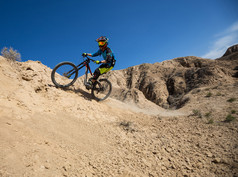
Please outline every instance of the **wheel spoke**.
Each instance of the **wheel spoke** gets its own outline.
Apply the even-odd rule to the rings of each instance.
[[[51,77],[54,84],[59,87],[67,87],[71,85],[76,81],[78,74],[76,66],[72,63],[68,62],[64,62],[59,64],[53,69]]]
[[[94,86],[92,90],[92,93],[95,98],[99,101],[105,100],[110,94],[111,92],[111,84],[108,80],[104,79],[100,79],[102,80],[97,81]]]

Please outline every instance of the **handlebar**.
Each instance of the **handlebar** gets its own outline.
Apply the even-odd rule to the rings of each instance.
[[[86,60],[89,60],[95,62],[97,60],[94,60],[88,57],[89,56],[83,56],[84,59],[86,57]]]

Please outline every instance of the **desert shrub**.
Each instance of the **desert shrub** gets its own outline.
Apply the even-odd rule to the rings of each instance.
[[[231,110],[231,114],[235,114],[236,112],[236,110]]]
[[[197,110],[196,109],[192,110],[193,114],[191,115],[195,116],[199,116],[197,117],[202,118],[202,114],[201,114],[200,110]]]
[[[205,113],[205,117],[208,118],[211,116],[211,112],[207,112],[209,113]]]
[[[129,127],[132,123],[128,121],[122,121],[121,123],[120,121],[120,126],[127,127]]]
[[[2,56],[12,61],[21,61],[21,57],[20,52],[19,54],[16,49],[15,51],[11,46],[9,49],[6,47],[4,47],[1,51]]]
[[[213,124],[214,122],[213,118],[210,118],[207,123],[209,124]]]
[[[237,100],[236,99],[236,98],[231,98],[226,101],[231,103]]]
[[[235,117],[230,114],[228,114],[225,120],[225,122],[230,122],[236,119],[235,118]]]
[[[119,126],[123,128],[125,131],[133,133],[131,132],[135,132],[135,130],[132,125],[132,122],[127,121],[123,121],[121,122],[120,122]]]
[[[207,97],[211,97],[212,95],[211,91],[210,93],[209,91],[206,96]]]
[[[213,124],[214,122],[214,120],[211,116],[212,112],[211,111],[204,114],[204,115],[207,119],[207,123],[209,124]]]

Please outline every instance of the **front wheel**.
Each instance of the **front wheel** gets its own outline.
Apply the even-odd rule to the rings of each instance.
[[[109,97],[110,93],[111,95],[112,87],[111,82],[106,79],[100,79],[99,81],[95,81],[94,86],[93,84],[92,92],[91,92],[94,98],[98,101],[102,101]]]
[[[55,67],[52,71],[51,76],[52,82],[57,86],[55,87],[59,87],[63,88],[71,86],[76,81],[78,76],[78,72],[77,68],[73,63],[69,62],[62,62],[55,66]]]

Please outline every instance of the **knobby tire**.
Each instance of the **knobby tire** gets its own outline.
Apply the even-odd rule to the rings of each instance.
[[[94,98],[98,101],[102,101],[108,98],[111,93],[112,89],[112,85],[111,82],[106,79],[100,79],[100,80],[95,82],[92,89],[91,93]],[[103,90],[106,89],[108,90]]]
[[[78,75],[78,71],[76,66],[72,63],[70,62],[62,62],[55,66],[56,67],[52,70],[51,77],[52,81],[55,85],[56,87],[65,88],[70,86],[74,84],[77,79]],[[74,73],[74,76],[73,77],[69,79],[64,75],[60,73],[57,73],[57,71],[66,66],[67,68],[67,66],[71,66],[72,68],[70,73]],[[64,79],[68,81],[70,82],[66,84],[62,84],[58,82],[61,80],[62,77]],[[66,73],[70,71],[66,70],[63,72]],[[57,79],[55,78],[58,77]],[[61,76],[61,78],[59,77]]]

